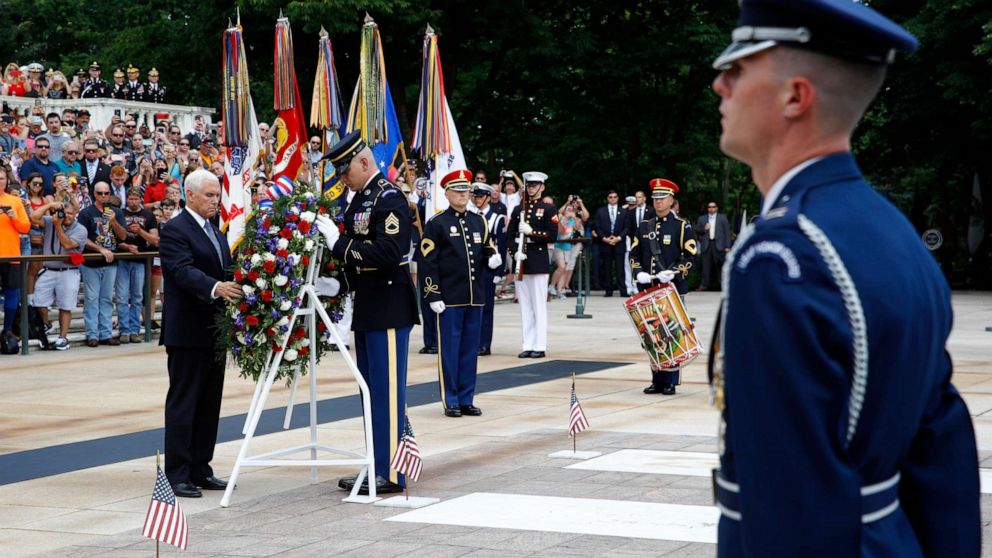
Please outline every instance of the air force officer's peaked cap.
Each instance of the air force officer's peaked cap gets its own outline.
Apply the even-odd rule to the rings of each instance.
[[[917,39],[903,28],[871,8],[852,0],[741,0],[740,25],[732,32],[732,42],[712,64],[715,69],[724,70],[733,62],[778,45],[806,49],[849,60],[881,65],[893,63],[896,52],[913,53],[919,46]]]
[[[349,162],[367,146],[361,137],[360,131],[356,130],[347,134],[336,144],[335,144],[322,159],[329,161],[336,167],[341,166]]]

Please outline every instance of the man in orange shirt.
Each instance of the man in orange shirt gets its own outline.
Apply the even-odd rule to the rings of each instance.
[[[8,184],[14,180],[7,167],[1,167],[0,172],[0,257],[21,256],[21,235],[30,232],[30,222],[22,200],[17,196],[6,193]],[[0,263],[0,284],[4,299],[4,316],[1,336],[6,337],[13,335],[14,318],[20,298],[21,263]],[[2,345],[7,347],[6,338]]]

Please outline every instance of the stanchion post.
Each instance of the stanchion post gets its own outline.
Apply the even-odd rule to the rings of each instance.
[[[575,313],[567,316],[567,318],[574,319],[589,319],[593,317],[585,312],[586,301],[588,297],[588,285],[589,277],[585,272],[588,266],[586,262],[586,251],[584,246],[582,252],[578,259],[578,274],[579,278],[577,288],[577,292]],[[583,286],[587,289],[583,293]]]
[[[21,282],[20,295],[20,322],[19,326],[20,332],[21,355],[25,356],[29,355],[29,331],[28,282],[27,282],[29,263],[22,260],[20,267],[20,278]]]

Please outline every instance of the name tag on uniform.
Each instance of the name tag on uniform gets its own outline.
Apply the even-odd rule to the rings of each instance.
[[[662,240],[664,245],[670,245],[671,243],[671,235],[665,234]]]
[[[478,244],[482,244],[482,239],[481,234],[477,232],[473,232],[473,242]]]

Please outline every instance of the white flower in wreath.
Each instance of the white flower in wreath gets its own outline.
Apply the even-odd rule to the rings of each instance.
[[[304,245],[304,249],[309,252],[313,250],[314,246],[314,241],[310,239],[307,239]]]
[[[284,356],[284,360],[288,362],[294,362],[298,357],[298,351],[294,349],[287,349]]]
[[[292,252],[288,254],[288,259],[291,265],[297,265],[301,262],[301,258],[299,254]]]
[[[300,214],[300,220],[306,222],[311,223],[315,221],[316,215],[314,212],[306,211]]]
[[[305,338],[301,340],[300,346],[303,347],[308,347],[310,346],[310,342],[309,338]]]
[[[289,244],[289,240],[284,238],[280,238],[277,244],[278,249],[284,249],[288,248]]]
[[[251,256],[250,260],[251,266],[255,266],[259,265],[262,260],[262,256],[256,253]]]
[[[279,234],[280,230],[280,227],[274,225],[269,227],[268,232],[270,236],[274,236]]]
[[[263,290],[266,289],[267,285],[267,281],[263,278],[259,277],[261,278],[256,279],[255,284],[258,288]]]
[[[293,205],[289,207],[288,212],[294,214],[299,214],[299,210],[297,206]]]
[[[255,293],[255,289],[248,285],[246,285],[242,287],[243,294],[246,296],[250,296],[254,294]]]
[[[299,239],[303,238],[303,235],[298,231],[300,230],[294,230],[293,233],[294,239]]]
[[[292,306],[292,301],[290,300],[284,300],[286,301],[282,301],[279,307],[280,311],[284,312],[289,310]]]
[[[289,317],[285,316],[283,316],[275,325],[277,326],[275,327],[280,327],[285,326],[289,324]]]
[[[246,343],[246,337],[244,333],[238,333],[237,335],[237,339],[240,344],[245,345]]]
[[[289,280],[287,276],[280,274],[273,279],[273,282],[276,286],[281,287],[285,286]]]
[[[264,261],[275,261],[276,257],[273,253],[265,253],[263,257]]]

